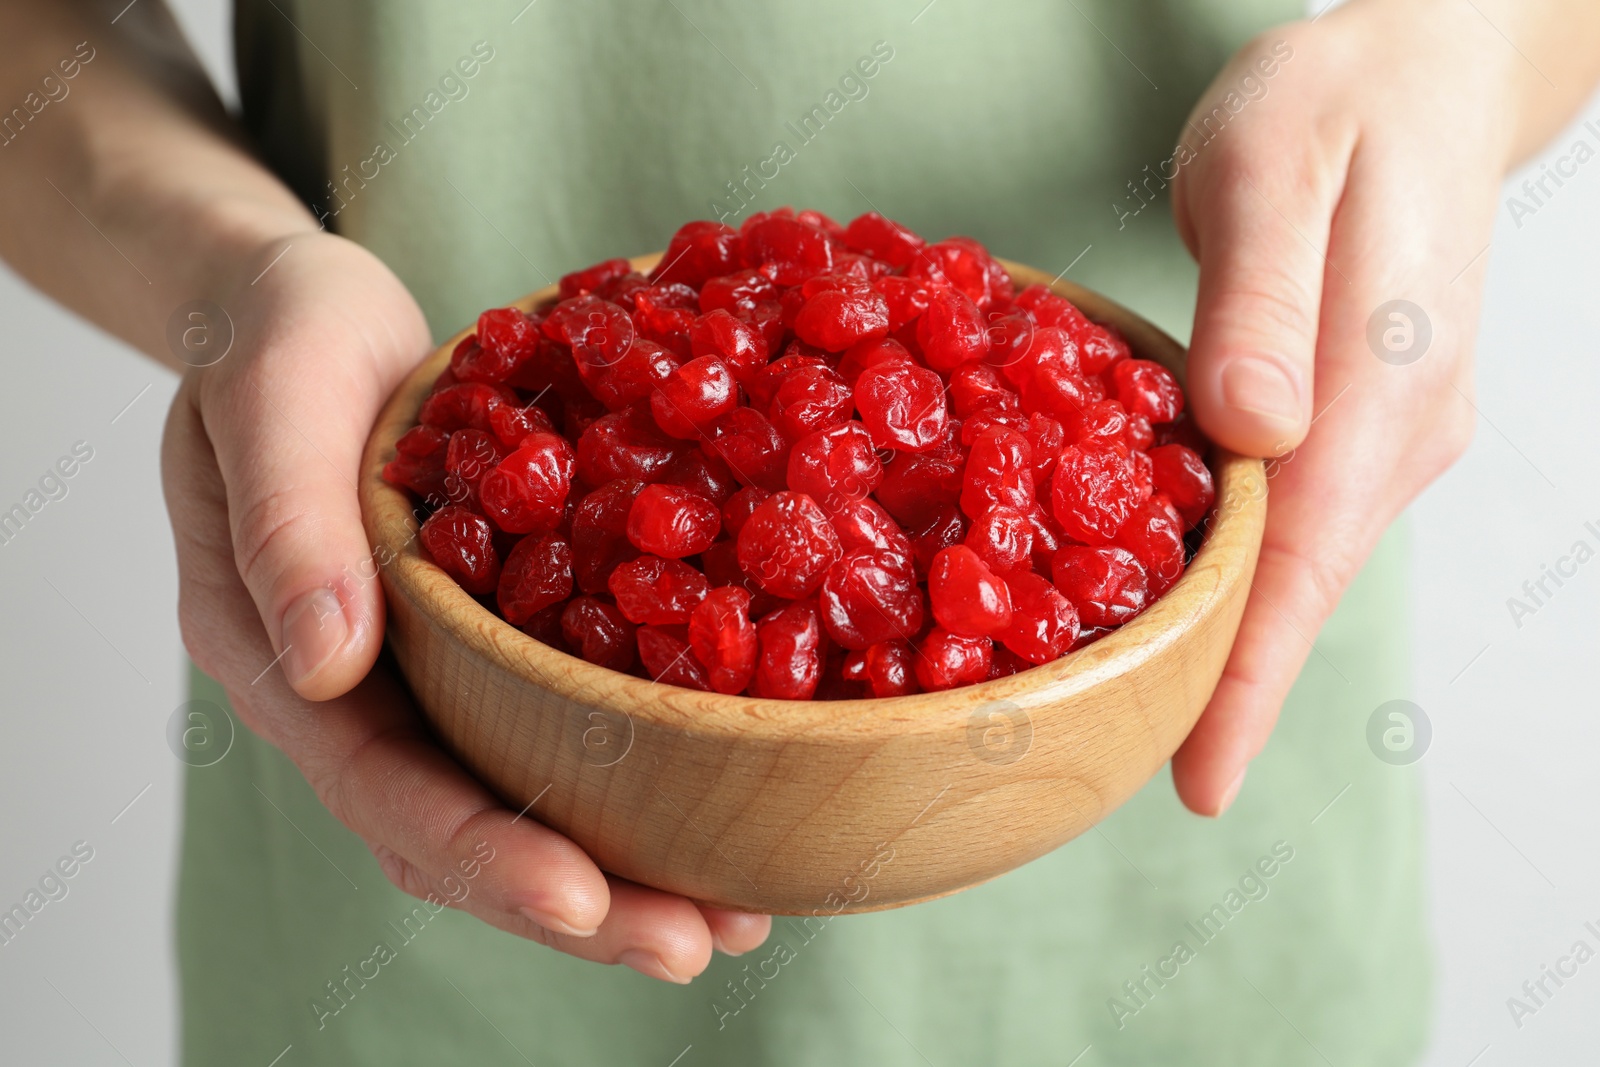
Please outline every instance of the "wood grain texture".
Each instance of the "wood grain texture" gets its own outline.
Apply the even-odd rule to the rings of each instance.
[[[895,907],[964,889],[1034,860],[1090,828],[1149,780],[1184,739],[1212,693],[1233,642],[1256,562],[1267,506],[1262,463],[1223,452],[1212,458],[1219,498],[1205,542],[1181,580],[1142,616],[1085,649],[1018,675],[948,692],[878,700],[792,702],[696,692],[619,674],[561,653],[529,638],[472,599],[420,551],[412,501],[381,479],[381,470],[463,331],[417,368],[382,411],[364,456],[359,496],[387,598],[388,642],[418,702],[445,746],[508,803],[571,838],[609,872],[720,907],[780,914],[829,914]],[[1158,360],[1182,376],[1185,351],[1159,330],[1099,295],[1059,280],[1051,286],[1097,320],[1116,325],[1141,357]],[[1006,263],[1018,284],[1051,283],[1039,270]],[[524,310],[553,296],[553,287],[517,302]],[[646,270],[657,256],[634,260]]]

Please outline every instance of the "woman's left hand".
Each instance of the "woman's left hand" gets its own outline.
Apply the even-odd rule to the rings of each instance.
[[[1357,0],[1313,22],[1288,25],[1257,38],[1230,62],[1195,109],[1180,145],[1173,197],[1177,226],[1201,268],[1188,383],[1194,415],[1212,440],[1239,452],[1272,459],[1268,519],[1254,584],[1230,659],[1208,707],[1172,762],[1182,801],[1197,813],[1219,815],[1239,792],[1248,762],[1261,750],[1322,625],[1390,522],[1465,450],[1475,427],[1471,358],[1488,248],[1503,175],[1565,120],[1593,82],[1600,25],[1593,0],[1469,5],[1422,0]],[[1521,38],[1520,52],[1496,27]]]

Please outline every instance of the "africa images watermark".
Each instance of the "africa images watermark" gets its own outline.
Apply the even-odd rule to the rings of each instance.
[[[70,491],[69,481],[94,457],[94,449],[86,440],[79,440],[71,446],[70,454],[62,456],[38,478],[36,487],[28,489],[19,502],[0,514],[0,545],[8,545],[19,536],[23,528],[50,503],[65,499]]]
[[[1583,965],[1596,956],[1596,948],[1585,938],[1578,938],[1570,947],[1566,953],[1556,959],[1553,965],[1543,963],[1537,976],[1522,983],[1520,997],[1514,995],[1506,998],[1506,1007],[1517,1030],[1522,1029],[1527,1018],[1538,1014],[1564,986],[1568,980],[1575,978]],[[1595,943],[1600,945],[1600,928],[1595,921],[1585,921],[1584,928],[1586,934],[1595,938]]]
[[[725,223],[739,216],[750,206],[767,183],[777,179],[783,168],[798,158],[797,147],[803,147],[817,138],[829,122],[838,117],[850,102],[864,100],[870,92],[869,82],[895,57],[895,51],[885,40],[879,40],[872,45],[871,54],[863,56],[838,79],[838,89],[829,89],[820,104],[815,104],[795,122],[785,122],[785,128],[795,139],[796,147],[783,140],[776,140],[768,157],[752,165],[744,166],[737,177],[726,182],[727,195],[722,200],[708,200],[708,210],[717,221]]]
[[[1210,112],[1200,118],[1198,126],[1192,118],[1187,125],[1199,137],[1197,142],[1182,138],[1171,156],[1152,167],[1147,164],[1143,170],[1143,179],[1137,182],[1131,179],[1126,183],[1130,193],[1122,199],[1135,204],[1131,209],[1114,200],[1111,207],[1119,222],[1119,230],[1125,228],[1128,220],[1156,201],[1159,192],[1176,179],[1182,168],[1193,162],[1206,147],[1223,134],[1228,126],[1250,103],[1264,98],[1268,92],[1268,83],[1294,55],[1293,48],[1283,39],[1272,44],[1269,52],[1256,60],[1251,70],[1240,76],[1234,88],[1228,90]]]
[[[22,931],[48,904],[64,900],[70,891],[69,883],[95,855],[93,847],[85,841],[79,840],[72,845],[68,854],[64,854],[39,878],[36,886],[29,888],[20,901],[4,911],[0,911],[0,946],[7,946],[20,935]]]
[[[471,882],[496,855],[495,848],[481,840],[474,848],[472,856],[459,862],[460,878],[453,874],[446,875],[439,883],[443,896],[432,892],[396,923],[391,920],[387,925],[393,937],[377,941],[369,954],[354,965],[346,964],[337,977],[324,983],[326,994],[311,999],[308,1004],[317,1021],[318,1031],[325,1029],[329,1019],[340,1014],[353,1003],[358,993],[380,977],[384,968],[396,960],[400,952],[423,932],[430,922],[450,906],[460,906],[471,894]]]
[[[0,148],[5,148],[22,135],[31,123],[35,122],[50,104],[63,102],[71,92],[70,81],[78,76],[82,69],[96,57],[97,51],[85,40],[76,45],[73,55],[58,61],[55,70],[43,76],[37,89],[31,90],[25,95],[21,104],[14,107],[0,119]]]
[[[1124,982],[1122,988],[1125,995],[1107,998],[1107,1008],[1118,1030],[1125,1028],[1128,1020],[1150,1006],[1160,991],[1182,974],[1181,967],[1197,958],[1199,950],[1219,938],[1230,922],[1237,918],[1249,903],[1263,901],[1270,892],[1270,882],[1295,856],[1295,850],[1287,841],[1274,842],[1270,854],[1262,856],[1241,875],[1235,887],[1230,887],[1221,900],[1193,921],[1185,922],[1186,936],[1177,940],[1167,955],[1151,964],[1142,965],[1138,976]]]
[[[1596,545],[1600,545],[1600,526],[1594,521],[1587,521],[1582,525],[1586,535],[1575,540],[1568,552],[1557,557],[1553,565],[1541,563],[1539,575],[1524,581],[1521,588],[1522,596],[1507,597],[1506,605],[1516,629],[1521,630],[1525,620],[1546,606],[1566,583],[1577,576],[1581,567],[1597,555]]]
[[[719,995],[709,1003],[720,1030],[725,1029],[729,1020],[751,1005],[761,991],[781,974],[781,969],[799,957],[800,951],[825,929],[830,921],[851,904],[860,905],[870,897],[872,880],[895,858],[896,850],[892,844],[885,842],[877,846],[872,856],[858,864],[855,870],[843,877],[839,887],[828,894],[823,907],[815,909],[797,923],[788,920],[781,931],[775,923],[767,955],[745,965],[737,983],[731,979],[726,982],[727,996]]]
[[[394,135],[394,141],[379,140],[369,155],[353,165],[347,164],[335,173],[337,178],[327,180],[326,198],[312,207],[325,230],[330,219],[340,214],[368,183],[377,178],[383,168],[399,157],[399,151],[417,138],[431,121],[442,112],[449,103],[462,101],[470,94],[470,83],[496,55],[495,49],[484,40],[471,45],[471,54],[461,58],[439,78],[437,88],[430,88],[419,103],[415,104],[396,121],[390,121],[385,125]]]
[[[1551,163],[1541,164],[1539,176],[1524,180],[1520,189],[1521,195],[1513,194],[1507,197],[1506,206],[1516,228],[1520,230],[1527,219],[1535,215],[1551,202],[1568,181],[1579,177],[1579,168],[1600,154],[1594,144],[1600,142],[1600,124],[1593,119],[1584,122],[1583,130],[1596,141],[1592,144],[1588,137],[1579,137]]]

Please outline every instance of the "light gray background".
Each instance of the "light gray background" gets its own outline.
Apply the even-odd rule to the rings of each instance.
[[[1600,641],[1599,561],[1589,563],[1519,630],[1505,601],[1580,538],[1600,546],[1582,522],[1600,520],[1593,413],[1600,400],[1594,338],[1600,334],[1600,272],[1593,246],[1600,229],[1600,163],[1594,163],[1518,229],[1504,207],[1492,250],[1480,345],[1477,437],[1468,455],[1411,509],[1414,538],[1415,699],[1433,720],[1433,747],[1411,773],[1423,773],[1429,802],[1431,895],[1439,974],[1430,1067],[1573,1062],[1592,1058],[1593,1019],[1600,1008],[1600,961],[1591,961],[1518,1030],[1505,1002],[1581,936],[1585,919],[1600,922],[1600,786],[1594,664]],[[0,363],[6,370],[7,417],[0,421],[0,512],[10,507],[79,439],[94,446],[94,458],[0,555],[0,689],[6,714],[0,768],[0,910],[12,905],[78,840],[90,843],[95,857],[0,955],[0,1058],[9,1063],[166,1064],[175,1058],[171,899],[181,779],[163,731],[183,696],[171,544],[156,474],[160,428],[175,380],[0,272]],[[229,86],[224,3],[191,0],[175,4],[220,85]],[[1545,157],[1551,161],[1579,136],[1600,143],[1576,124]],[[1581,112],[1600,121],[1600,99]]]

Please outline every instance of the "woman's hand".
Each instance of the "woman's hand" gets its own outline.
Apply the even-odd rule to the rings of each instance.
[[[736,953],[757,947],[768,934],[770,919],[707,908],[603,874],[575,844],[531,818],[518,818],[430,740],[401,681],[376,663],[383,637],[384,599],[371,564],[355,491],[360,455],[376,414],[398,382],[432,346],[422,314],[399,281],[375,257],[344,239],[311,230],[265,244],[240,258],[236,277],[218,291],[236,329],[233,347],[220,363],[189,373],[171,410],[163,450],[163,476],[177,544],[182,634],[197,665],[223,684],[243,723],[289,755],[333,814],[366,841],[392,882],[410,894],[447,899],[440,882],[488,846],[494,853],[461,906],[489,924],[585,959],[626,965],[653,977],[683,982],[705,969],[714,948]]]
[[[1313,22],[1266,33],[1232,60],[1194,111],[1180,147],[1173,201],[1178,228],[1201,268],[1188,383],[1195,416],[1210,438],[1241,453],[1272,459],[1268,519],[1253,588],[1231,656],[1211,703],[1172,762],[1176,786],[1184,803],[1199,814],[1220,814],[1238,793],[1249,760],[1262,749],[1320,628],[1391,520],[1463,452],[1475,429],[1471,358],[1485,262],[1502,177],[1512,164],[1564,121],[1594,78],[1594,4],[1560,2],[1466,5],[1414,0],[1357,0]],[[1361,665],[1330,663],[1316,668],[1336,675]],[[1546,76],[1565,80],[1560,92],[1547,85]]]

